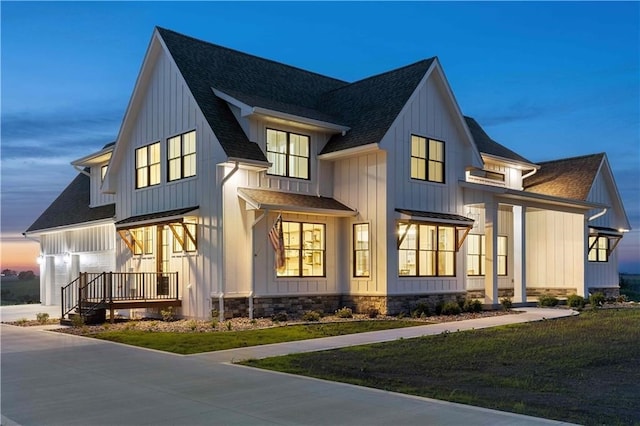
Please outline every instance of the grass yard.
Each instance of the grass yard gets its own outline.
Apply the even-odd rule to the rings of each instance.
[[[640,424],[640,309],[602,309],[595,311],[586,311],[576,317],[489,329],[455,333],[328,351],[246,361],[241,364],[291,373],[501,410],[590,425]]]
[[[640,302],[640,274],[620,274],[620,291],[621,295],[625,295],[629,300],[633,301]]]
[[[1,305],[13,305],[33,303],[40,303],[40,285],[39,276],[32,279],[10,281],[6,280],[0,281],[0,301]]]
[[[294,341],[398,328],[425,325],[424,322],[389,320],[371,321],[342,322],[306,325],[282,326],[252,330],[221,332],[193,333],[165,332],[153,332],[134,330],[110,331],[104,331],[91,336],[100,339],[181,354],[190,354],[261,345]]]

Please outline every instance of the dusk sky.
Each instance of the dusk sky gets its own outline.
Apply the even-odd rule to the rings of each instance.
[[[155,25],[225,46],[351,82],[437,55],[463,113],[475,118],[494,139],[534,162],[606,151],[633,230],[618,245],[622,272],[640,272],[640,2],[590,2],[444,3],[426,2],[284,3],[152,2],[138,3],[116,2],[1,2],[1,216],[2,268],[37,270],[38,243],[26,241],[22,234],[78,173],[69,163],[115,140]]]

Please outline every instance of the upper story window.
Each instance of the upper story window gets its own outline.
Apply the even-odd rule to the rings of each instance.
[[[430,224],[406,223],[400,222],[398,226],[398,263],[400,276],[428,276],[432,277],[439,276],[455,276],[455,256],[456,250],[455,227]]]
[[[167,144],[167,161],[168,181],[178,180],[196,175],[196,132],[192,131],[187,133],[173,137],[168,139]]]
[[[505,174],[481,169],[473,169],[469,171],[469,175],[475,177],[489,180],[499,182],[505,182]]]
[[[268,174],[282,176],[304,179],[309,179],[310,158],[309,154],[310,150],[310,140],[309,136],[288,132],[270,129],[267,129],[266,138],[267,159],[272,165],[267,172]]]
[[[354,273],[354,277],[370,277],[370,256],[369,233],[369,223],[353,224]]]
[[[445,146],[444,142],[432,139],[429,139],[411,134],[411,178],[433,182],[444,183],[444,152]]]
[[[136,189],[159,184],[161,176],[160,173],[160,143],[158,142],[136,149],[135,154],[136,180],[135,185]]]
[[[107,170],[108,168],[108,164],[101,166],[100,173],[101,171],[101,181],[103,182],[106,175]]]
[[[599,236],[589,236],[589,244],[588,261],[593,262],[608,262],[609,245],[609,241],[607,237]]]
[[[325,277],[325,224],[290,222],[282,221],[284,247],[285,245],[285,268],[283,272],[277,272],[278,277]]]

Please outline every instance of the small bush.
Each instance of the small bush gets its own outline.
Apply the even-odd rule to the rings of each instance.
[[[461,314],[462,310],[459,305],[456,301],[450,301],[443,304],[442,309],[442,315],[456,315]]]
[[[49,318],[49,314],[45,312],[41,312],[43,313],[38,313],[36,314],[36,318],[39,323],[44,324],[48,322]]]
[[[80,315],[73,315],[71,318],[72,325],[74,328],[78,328],[84,326],[85,322],[83,317]]]
[[[589,296],[589,302],[592,307],[598,307],[603,305],[605,301],[605,297],[603,293],[601,292],[597,292],[592,294]]]
[[[369,308],[366,313],[369,318],[373,319],[377,318],[379,314],[379,310],[376,308]]]
[[[169,307],[166,309],[162,309],[160,312],[163,321],[168,322],[170,322],[174,320],[174,314],[173,307]]]
[[[282,311],[277,313],[276,313],[271,317],[272,321],[277,322],[284,322],[288,321],[288,315],[286,311]]]
[[[198,326],[198,322],[194,320],[190,320],[187,322],[187,326],[191,331],[195,331],[196,330]]]
[[[621,294],[621,295],[617,297],[616,302],[619,303],[625,303],[629,302],[629,299],[627,295],[623,294]]]
[[[430,308],[427,304],[421,303],[419,303],[413,311],[411,316],[414,318],[422,318],[427,317],[431,315]]]
[[[227,321],[226,323],[226,327],[228,331],[232,331],[232,323],[231,321]]]
[[[559,301],[555,296],[548,294],[543,295],[539,296],[538,301],[538,305],[544,307],[548,307],[557,306],[559,302]]]
[[[335,313],[335,315],[339,318],[353,318],[353,314],[352,309],[347,307],[342,307],[344,308],[338,309]]]
[[[218,327],[219,322],[217,317],[211,319],[210,324],[212,329],[217,329]]]
[[[482,302],[476,299],[467,299],[464,303],[462,308],[464,312],[476,313],[481,312],[483,307]]]
[[[570,307],[580,309],[584,308],[586,303],[585,299],[581,296],[576,294],[572,294],[568,296],[567,301],[567,305]]]
[[[28,322],[27,318],[21,318],[17,320],[16,319],[16,324],[20,326],[25,326]]]
[[[511,298],[507,297],[504,297],[500,299],[500,303],[502,306],[503,310],[508,311],[509,311],[512,309],[513,305]]]
[[[442,315],[443,308],[444,306],[444,302],[441,301],[437,303],[435,307],[435,314],[438,315]]]
[[[305,321],[311,322],[315,322],[319,321],[321,317],[320,313],[316,311],[311,310],[309,311],[305,311],[302,316],[302,320]]]

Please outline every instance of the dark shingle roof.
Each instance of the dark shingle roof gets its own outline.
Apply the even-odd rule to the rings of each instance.
[[[196,39],[162,28],[157,29],[178,67],[209,124],[228,156],[262,161],[266,161],[266,157],[257,144],[250,142],[224,100],[213,95],[212,87],[224,92],[233,91],[259,97],[286,104],[296,105],[310,109],[315,109],[318,97],[323,93],[345,85],[345,82],[258,57],[236,51]]]
[[[605,155],[604,153],[589,155],[538,163],[541,167],[536,173],[524,181],[524,190],[528,192],[577,200],[586,201],[594,180]]]
[[[250,199],[259,209],[290,210],[295,210],[306,211],[309,209],[342,212],[349,214],[356,212],[333,198],[301,194],[290,193],[268,190],[245,188],[239,188],[238,191],[245,199]]]
[[[111,204],[93,208],[89,208],[90,200],[90,178],[80,172],[76,177],[30,227],[26,232],[30,232],[58,227],[71,225],[111,218],[115,217],[115,204]]]
[[[115,222],[116,227],[121,227],[121,225],[127,225],[136,224],[142,222],[149,222],[153,221],[154,225],[161,221],[161,219],[171,218],[172,217],[185,215],[185,214],[193,211],[199,208],[199,206],[191,206],[193,207],[183,208],[177,209],[134,216]]]
[[[509,149],[490,138],[483,128],[479,125],[475,119],[464,116],[465,120],[478,149],[482,153],[526,163],[533,164],[532,162]]]
[[[388,72],[361,80],[334,90],[323,95],[317,107],[333,116],[339,117],[352,129],[344,135],[334,135],[325,146],[321,153],[329,153],[372,143],[376,143],[381,140],[435,59],[431,58]]]
[[[474,219],[459,215],[455,214],[447,213],[430,212],[413,210],[405,209],[396,209],[397,212],[411,216],[420,217],[428,219],[435,219],[443,221],[451,221],[453,222],[457,221],[472,224],[474,223]]]

